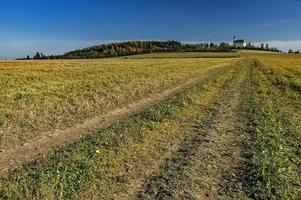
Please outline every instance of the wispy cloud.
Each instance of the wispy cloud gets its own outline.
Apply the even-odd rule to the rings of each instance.
[[[269,41],[263,41],[255,42],[254,44],[259,46],[262,43],[267,43],[271,46],[276,47],[281,50],[286,51],[289,49],[296,50],[301,50],[301,40],[293,40],[289,41],[279,40],[273,40]]]
[[[284,19],[280,20],[267,23],[257,25],[253,26],[237,28],[238,29],[231,30],[233,33],[233,31],[235,32],[252,31],[257,30],[259,29],[271,27],[282,24],[290,23],[296,20],[294,19]]]

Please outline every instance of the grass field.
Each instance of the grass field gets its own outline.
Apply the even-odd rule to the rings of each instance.
[[[176,59],[177,58],[236,58],[241,56],[236,52],[218,52],[220,53],[212,52],[180,52],[178,53],[158,53],[144,54],[129,56],[124,57],[122,58],[139,59],[157,59],[172,58]]]
[[[148,60],[144,61],[134,60],[106,59],[107,60],[71,61],[4,61],[0,62],[0,83],[1,87],[0,96],[0,149],[5,149],[12,145],[28,142],[43,132],[59,128],[63,128],[100,114],[129,104],[180,83],[187,79],[199,76],[208,72],[212,66],[232,62],[232,59],[178,60]]]
[[[0,61],[0,68],[0,135],[0,168],[9,153],[9,146],[27,148],[26,143],[39,142],[36,138],[55,129],[67,129],[103,114],[113,112],[118,108],[134,109],[129,105],[147,98],[147,102],[132,113],[112,121],[104,128],[87,129],[89,133],[75,141],[66,142],[64,146],[52,149],[30,162],[15,162],[20,166],[1,175],[0,182],[0,199],[246,199],[301,199],[301,57],[296,55],[244,51],[237,53],[183,53],[153,54],[101,60],[29,61]],[[177,87],[181,88],[170,92],[165,92]]]
[[[271,51],[261,50],[237,50],[237,53],[253,54],[261,55],[265,54],[265,55],[269,54],[267,55],[274,54],[280,55],[283,53]]]

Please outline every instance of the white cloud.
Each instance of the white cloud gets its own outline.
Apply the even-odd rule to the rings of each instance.
[[[263,41],[252,43],[258,46],[260,46],[261,43],[266,43],[264,44],[268,43],[270,47],[276,47],[281,50],[286,51],[289,49],[297,50],[301,50],[301,40],[293,40],[289,41],[279,40],[273,40],[269,41]]]

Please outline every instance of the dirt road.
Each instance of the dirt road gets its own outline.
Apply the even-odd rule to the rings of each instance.
[[[197,129],[192,137],[185,139],[182,145],[174,155],[168,159],[164,166],[157,172],[153,173],[145,182],[137,196],[138,199],[236,199],[247,199],[242,188],[243,184],[239,176],[240,170],[244,164],[244,159],[239,148],[246,138],[240,129],[243,122],[242,114],[243,94],[247,77],[248,69],[245,68],[235,77],[231,84],[226,87],[224,93],[216,103],[214,115],[211,120],[204,123],[196,124]]]
[[[13,147],[12,149],[2,150],[0,153],[0,176],[4,175],[8,172],[16,169],[20,167],[25,164],[35,160],[41,156],[53,150],[61,148],[66,145],[73,143],[79,139],[88,135],[94,130],[98,129],[103,129],[107,127],[111,124],[119,120],[134,114],[143,110],[146,108],[165,100],[177,93],[178,93],[194,85],[199,82],[209,78],[212,74],[216,73],[218,68],[225,67],[225,65],[217,65],[211,69],[208,73],[203,76],[196,79],[191,79],[182,84],[166,90],[161,93],[139,101],[126,107],[119,109],[113,111],[97,117],[90,119],[86,120],[84,123],[78,124],[70,128],[63,130],[59,130],[40,134],[41,136],[22,146]]]

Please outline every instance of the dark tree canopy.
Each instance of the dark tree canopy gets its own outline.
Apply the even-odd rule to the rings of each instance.
[[[71,51],[62,55],[54,55],[46,56],[42,53],[37,52],[33,59],[91,59],[112,57],[125,56],[150,53],[157,52],[227,52],[232,51],[233,47],[227,43],[209,43],[187,44],[183,44],[177,41],[173,40],[166,41],[133,41],[105,44],[93,46],[87,48]],[[257,47],[249,46],[249,49],[261,49]]]
[[[41,59],[41,55],[38,51],[34,56],[33,59]]]

